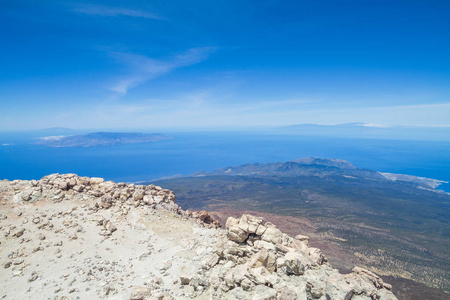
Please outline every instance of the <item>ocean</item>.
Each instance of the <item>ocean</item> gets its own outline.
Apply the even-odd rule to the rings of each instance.
[[[146,181],[181,174],[186,175],[199,171],[210,171],[218,168],[257,162],[261,163],[292,160],[304,157],[336,158],[350,161],[357,167],[379,171],[412,175],[450,181],[450,142],[417,141],[320,137],[251,132],[164,132],[174,139],[150,143],[121,145],[112,147],[72,148],[52,148],[31,143],[29,139],[16,134],[0,134],[0,179],[38,179],[52,173],[75,173],[81,176],[91,176],[102,177],[108,180],[128,182]],[[438,188],[450,192],[450,184],[443,184]]]

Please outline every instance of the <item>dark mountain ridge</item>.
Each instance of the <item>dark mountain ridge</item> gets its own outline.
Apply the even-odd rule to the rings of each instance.
[[[400,174],[382,173],[367,169],[361,169],[356,167],[351,163],[347,161],[339,159],[330,159],[309,157],[285,162],[264,163],[264,164],[259,163],[247,164],[222,168],[209,172],[204,171],[195,173],[191,175],[196,177],[201,176],[215,176],[219,175],[234,176],[282,176],[286,177],[305,176],[315,176],[323,178],[329,176],[342,176],[352,178],[352,177],[362,179],[384,181],[388,182],[395,181],[409,183],[425,189],[433,189],[443,182],[439,180]]]

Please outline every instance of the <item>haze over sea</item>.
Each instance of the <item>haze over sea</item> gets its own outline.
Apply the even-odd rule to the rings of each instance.
[[[343,138],[286,135],[258,132],[168,132],[173,139],[150,143],[120,145],[111,147],[69,148],[52,148],[35,144],[15,134],[0,134],[0,179],[38,179],[51,173],[75,173],[81,176],[92,176],[103,177],[108,180],[131,182],[146,181],[179,174],[187,175],[201,170],[210,171],[218,168],[249,163],[260,163],[292,160],[304,157],[336,158],[351,161],[357,168],[366,168],[378,171],[412,175],[450,181],[450,142]],[[443,184],[438,188],[450,192],[450,184]]]

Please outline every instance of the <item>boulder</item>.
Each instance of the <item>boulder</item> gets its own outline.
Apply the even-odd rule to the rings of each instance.
[[[148,205],[153,203],[153,197],[150,195],[145,195],[143,198],[143,202]],[[120,193],[117,192],[117,197],[115,193],[114,198],[118,198],[120,197]]]
[[[111,196],[109,195],[104,195],[101,199],[101,204],[100,204],[102,208],[106,209],[110,208],[113,204],[113,200]]]
[[[276,267],[276,257],[272,254],[270,253],[266,250],[261,250],[255,254],[251,257],[248,263],[248,268],[255,268],[264,267],[271,273],[275,271]]]
[[[68,190],[69,187],[67,182],[62,180],[58,180],[54,182],[56,183],[55,184],[59,189],[64,190]]]
[[[229,217],[226,222],[226,228],[228,231],[231,227],[238,226],[239,222],[239,220],[235,218],[231,217]]]
[[[303,275],[306,269],[310,269],[311,265],[310,261],[302,254],[298,252],[289,252],[284,256],[284,260],[285,270],[287,274],[299,275]]]
[[[265,225],[261,224],[260,224],[256,230],[256,235],[261,236],[263,235],[267,228]]]
[[[68,182],[68,186],[71,187],[75,187],[73,186],[77,185],[77,181],[76,178],[71,178]]]
[[[274,244],[279,244],[281,243],[282,233],[278,228],[274,227],[268,227],[265,231],[263,235],[261,236],[262,240],[273,243]]]
[[[82,185],[76,185],[73,187],[73,191],[74,189],[75,191],[80,193],[83,192],[83,191],[85,187]]]
[[[34,191],[30,190],[26,190],[22,192],[21,195],[21,199],[24,201],[29,201],[31,198],[32,192]]]
[[[159,195],[155,196],[154,195],[153,199],[156,204],[158,204],[164,202],[164,197]]]
[[[309,254],[308,246],[301,241],[296,239],[293,239],[288,245],[289,247],[295,249],[295,250],[303,252]]]
[[[240,219],[239,222],[238,226],[243,230],[251,234],[256,233],[259,225],[262,225],[263,221],[263,218],[250,215],[246,214],[243,214]]]
[[[240,243],[245,242],[249,235],[248,232],[247,232],[243,230],[238,226],[234,226],[228,229],[228,238],[233,241],[239,242]]]
[[[254,247],[258,249],[264,249],[272,251],[276,252],[275,251],[277,250],[276,245],[272,244],[272,243],[260,240],[258,240],[254,242]]]
[[[215,220],[208,212],[203,210],[204,211],[196,212],[192,212],[192,217],[199,220],[201,222],[211,228],[220,228],[220,224],[219,221]]]
[[[309,246],[309,242],[310,238],[308,236],[302,235],[296,235],[295,238],[296,239],[303,242],[305,245]]]
[[[309,250],[309,255],[310,257],[316,264],[321,265],[327,262],[328,261],[326,257],[323,254],[320,249],[311,247],[313,248],[311,248],[307,249]]]
[[[275,283],[275,279],[267,269],[263,267],[260,267],[256,268],[248,269],[248,272],[246,276],[249,279],[257,285],[267,285],[271,286]]]
[[[89,184],[92,185],[99,185],[101,183],[105,182],[105,180],[103,178],[93,177],[89,179]]]

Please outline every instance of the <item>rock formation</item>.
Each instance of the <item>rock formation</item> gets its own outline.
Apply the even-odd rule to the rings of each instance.
[[[351,274],[343,275],[331,267],[320,250],[309,246],[308,237],[303,235],[292,237],[283,233],[272,224],[254,216],[244,214],[240,219],[228,218],[225,231],[207,212],[184,212],[175,202],[175,193],[153,185],[147,186],[112,182],[97,178],[80,177],[74,174],[53,174],[36,181],[0,181],[0,299],[256,299],[318,299],[322,300],[396,299],[390,291],[391,286],[369,271],[355,266]]]

